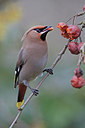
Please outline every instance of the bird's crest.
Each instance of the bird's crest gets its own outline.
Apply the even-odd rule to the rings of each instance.
[[[38,28],[42,28],[46,26],[44,26],[38,25],[40,26],[36,26],[32,27],[25,32],[21,40],[22,41],[26,38],[27,34],[32,30]]]

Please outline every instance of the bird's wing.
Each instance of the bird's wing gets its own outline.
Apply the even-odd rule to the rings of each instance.
[[[14,79],[15,85],[14,83],[14,87],[15,89],[18,84],[19,80],[19,75],[22,68],[25,63],[25,60],[23,58],[23,49],[21,49],[19,54],[17,64],[16,62],[15,75]]]

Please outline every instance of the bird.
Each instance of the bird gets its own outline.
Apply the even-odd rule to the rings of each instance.
[[[37,96],[39,92],[37,91],[40,91],[29,86],[30,81],[34,80],[37,76],[43,72],[45,72],[45,71],[49,73],[49,74],[53,74],[53,72],[51,68],[45,69],[44,69],[47,63],[48,57],[48,48],[46,38],[47,33],[53,30],[53,27],[51,26],[47,26],[37,25],[39,26],[35,26],[27,30],[23,36],[21,40],[22,42],[23,40],[23,43],[18,55],[18,59],[16,63],[15,72],[14,84],[14,88],[19,87],[18,90],[17,107],[19,109],[20,109],[24,102],[24,97],[28,86],[29,89],[30,87],[30,89],[35,96]]]

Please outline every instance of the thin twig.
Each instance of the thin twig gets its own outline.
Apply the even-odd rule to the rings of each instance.
[[[75,24],[75,20],[76,16],[74,16],[73,19],[73,24],[72,22],[73,26]]]
[[[12,123],[9,128],[12,128],[14,126],[21,114],[26,105],[30,100],[33,96],[33,93],[31,93],[29,97],[27,99],[23,105],[19,110],[18,114],[17,115]],[[53,63],[51,67],[51,69],[53,69],[61,58],[62,56],[65,52],[68,46],[68,43],[71,41],[69,40],[68,42],[61,51],[58,55],[58,56]],[[47,73],[38,84],[36,88],[37,90],[49,75],[49,73]]]
[[[66,23],[70,21],[72,18],[74,23],[75,18],[81,16],[83,16],[85,13],[85,12],[80,12],[82,13],[79,13],[73,16],[66,21]]]
[[[83,57],[81,53],[80,53],[77,65],[77,67],[81,68],[80,67],[81,63],[83,59]]]
[[[77,66],[80,67],[82,60],[85,65],[85,44],[84,42],[80,49],[80,54]]]
[[[80,42],[82,42],[82,39],[80,35],[79,38]]]

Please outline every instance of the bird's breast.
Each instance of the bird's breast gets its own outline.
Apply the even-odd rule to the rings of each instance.
[[[20,80],[21,81],[25,79],[28,81],[30,81],[34,79],[41,73],[42,73],[42,72],[46,65],[48,57],[47,47],[44,47],[44,45],[35,45],[35,47],[31,46],[27,48],[23,51],[24,55],[23,53],[23,58],[27,59],[26,60],[26,62],[21,71],[20,74],[19,78]]]
[[[43,69],[46,65],[48,57],[48,55],[46,53],[45,55],[41,57],[38,59],[36,57],[36,62],[35,60],[34,65],[36,65],[37,68]]]

